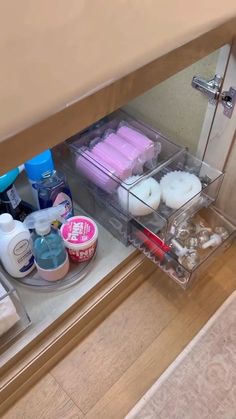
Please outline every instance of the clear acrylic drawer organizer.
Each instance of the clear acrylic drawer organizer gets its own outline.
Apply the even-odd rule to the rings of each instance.
[[[212,203],[216,200],[223,178],[223,174],[190,154],[187,150],[178,146],[157,131],[143,123],[134,119],[122,111],[118,111],[94,125],[87,130],[75,136],[55,149],[55,156],[58,162],[70,180],[70,185],[75,199],[81,207],[104,226],[117,238],[126,245],[130,243],[139,249],[182,287],[186,288],[214,258],[217,254],[223,251],[231,243],[235,233],[235,226],[224,215],[220,214],[216,208],[212,208]],[[104,138],[108,129],[115,131],[122,124],[127,124],[145,135],[153,141],[161,143],[161,151],[151,165],[144,167],[143,175],[131,185],[124,181],[121,186],[121,179],[117,178],[94,159],[89,158],[89,163],[94,165],[104,175],[111,177],[116,185],[113,191],[108,192],[93,183],[89,176],[79,170],[76,163],[79,156],[84,155],[84,150],[92,148],[97,142],[97,138]],[[164,266],[156,256],[159,251],[156,240],[152,241],[148,236],[149,245],[144,233],[148,231],[155,237],[160,238],[170,245],[177,232],[178,226],[186,220],[194,216],[203,218],[213,229],[216,222],[229,230],[229,236],[218,246],[201,253],[200,262],[191,270],[186,269],[178,260],[173,260],[171,266]],[[152,207],[150,215],[140,216],[133,216],[130,210],[130,199],[136,199],[145,206],[147,203],[138,198],[135,192],[135,187],[143,180],[152,177],[158,181],[169,172],[178,170],[188,172],[196,175],[201,181],[202,190],[176,210],[169,208],[162,201],[156,211]],[[122,187],[127,195],[127,205],[122,207],[119,202],[117,191],[117,187]]]
[[[119,111],[89,130],[70,139],[67,143],[72,156],[71,165],[74,172],[86,183],[90,185],[90,189],[94,191],[94,195],[103,197],[101,199],[129,218],[135,218],[130,209],[130,199],[134,199],[145,206],[149,206],[136,195],[135,196],[134,188],[145,179],[153,178],[159,181],[166,174],[171,171],[185,171],[196,175],[201,181],[202,187],[202,191],[196,195],[178,209],[174,210],[161,203],[157,209],[151,209],[152,213],[146,216],[138,217],[138,221],[166,240],[175,233],[175,227],[183,219],[190,216],[195,212],[201,208],[209,206],[216,198],[222,182],[223,174],[219,171],[191,155],[187,150],[176,145],[169,140],[160,133],[147,126],[147,125],[135,120],[125,113]],[[85,151],[93,147],[93,141],[101,137],[110,129],[116,130],[120,124],[126,124],[144,134],[155,143],[160,144],[160,151],[155,160],[151,162],[151,166],[144,166],[143,174],[137,179],[130,181],[128,180],[122,181],[95,160],[95,158],[87,157]],[[89,170],[87,170],[88,177],[78,166],[77,162],[82,156],[83,160],[87,160],[88,165],[96,167],[96,173],[101,172],[101,176],[106,176],[112,178],[114,185],[111,191],[107,192],[98,187],[89,177]],[[127,196],[126,207],[120,205],[117,190],[118,187],[123,188]]]

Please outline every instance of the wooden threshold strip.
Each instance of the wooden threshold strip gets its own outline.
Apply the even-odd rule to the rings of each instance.
[[[155,265],[149,261],[145,259],[143,255],[135,252],[135,256],[103,282],[83,301],[73,306],[73,310],[62,317],[57,327],[50,328],[50,330],[41,340],[34,343],[27,352],[21,353],[10,367],[1,372],[0,399],[1,400],[0,415],[7,409],[37,381],[63,357],[96,326],[139,285],[156,269]]]

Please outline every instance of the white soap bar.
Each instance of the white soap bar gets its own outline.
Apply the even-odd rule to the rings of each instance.
[[[16,311],[16,309],[10,297],[6,295],[6,297],[0,300],[0,336],[2,335],[10,329],[20,318]],[[5,288],[0,284],[0,297],[5,296],[6,292]]]

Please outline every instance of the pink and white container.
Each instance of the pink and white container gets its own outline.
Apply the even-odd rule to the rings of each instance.
[[[65,246],[72,261],[79,263],[89,261],[94,255],[96,250],[98,235],[98,230],[96,225],[94,221],[88,217],[82,216],[74,216],[67,220],[67,223],[63,224],[60,230]]]

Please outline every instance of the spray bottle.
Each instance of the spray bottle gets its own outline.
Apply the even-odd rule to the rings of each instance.
[[[42,278],[48,281],[56,281],[62,279],[67,273],[69,269],[69,261],[67,252],[65,248],[63,240],[58,229],[55,229],[51,224],[54,220],[63,221],[62,215],[64,212],[64,205],[60,205],[55,207],[49,208],[35,212],[26,217],[24,224],[26,228],[34,231],[31,235],[32,245],[32,250],[34,255],[36,267],[41,278]]]

